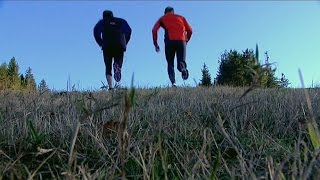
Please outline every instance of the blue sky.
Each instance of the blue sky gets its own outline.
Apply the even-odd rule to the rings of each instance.
[[[108,9],[113,11],[114,15],[127,20],[133,31],[124,60],[122,85],[129,86],[132,74],[135,73],[135,84],[144,87],[165,86],[170,84],[167,74],[163,43],[163,30],[159,30],[158,40],[161,48],[160,54],[155,52],[152,42],[151,29],[158,18],[162,15],[166,6],[173,6],[176,13],[184,16],[189,22],[193,29],[193,36],[187,47],[187,60],[190,76],[187,81],[183,81],[176,70],[177,85],[194,85],[194,79],[199,81],[201,77],[201,70],[203,63],[206,63],[213,79],[217,74],[219,56],[226,50],[234,49],[240,51],[250,48],[254,49],[257,42],[259,46],[260,59],[264,60],[264,51],[269,51],[270,62],[275,62],[277,66],[276,76],[280,77],[282,71],[292,84],[292,88],[300,86],[298,70],[301,67],[306,85],[311,85],[312,82],[320,84],[320,26],[320,1],[179,1],[46,1],[0,1],[0,63],[7,62],[14,56],[20,67],[20,72],[24,73],[30,65],[38,83],[44,78],[50,87],[58,90],[66,89],[68,80],[73,85],[80,89],[100,89],[101,81],[105,82],[103,57],[101,51],[95,42],[92,31],[94,26],[101,17],[103,10]]]

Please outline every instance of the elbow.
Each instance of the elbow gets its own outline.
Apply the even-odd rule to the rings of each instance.
[[[131,27],[129,25],[126,30],[127,34],[131,35],[132,31]]]
[[[152,29],[152,34],[154,37],[157,33],[157,28],[155,27],[153,28]]]

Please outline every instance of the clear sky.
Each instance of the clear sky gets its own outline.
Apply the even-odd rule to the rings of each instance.
[[[135,84],[144,87],[166,86],[170,84],[167,74],[163,43],[163,30],[159,30],[160,53],[155,52],[152,41],[151,29],[158,18],[162,15],[166,6],[174,7],[176,13],[184,16],[193,28],[193,35],[187,47],[187,60],[190,76],[188,80],[184,82],[176,71],[177,85],[194,85],[194,79],[199,81],[201,77],[201,68],[205,62],[209,68],[212,78],[216,77],[220,55],[226,50],[234,49],[240,51],[250,48],[255,49],[255,43],[259,44],[260,59],[264,60],[264,51],[269,51],[270,62],[275,62],[277,66],[276,76],[280,77],[282,71],[292,84],[292,87],[299,87],[298,67],[302,69],[304,76],[305,83],[310,86],[312,82],[320,84],[320,1],[45,1],[0,1],[0,63],[7,62],[14,56],[20,67],[20,72],[24,73],[30,65],[38,83],[44,78],[50,87],[59,90],[66,89],[68,80],[79,89],[99,89],[105,79],[102,53],[95,41],[93,35],[93,27],[101,17],[104,9],[113,10],[114,15],[127,20],[133,31],[124,60],[122,85],[130,86],[131,74],[135,73]]]

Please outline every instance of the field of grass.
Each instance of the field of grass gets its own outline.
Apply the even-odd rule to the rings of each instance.
[[[37,93],[0,92],[0,179],[118,179],[124,177],[128,179],[314,179],[320,179],[319,138],[316,120],[319,124],[320,108],[320,89],[308,89],[309,102],[303,89],[256,89],[241,97],[247,88],[216,87],[206,88],[165,88],[122,90],[111,92],[101,91],[97,92]]]

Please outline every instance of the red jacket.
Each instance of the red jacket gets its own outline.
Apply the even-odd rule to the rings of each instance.
[[[158,20],[155,24],[152,30],[153,40],[154,45],[158,47],[157,38],[157,33],[160,27],[164,28],[165,30],[165,41],[170,40],[178,40],[189,41],[191,37],[192,33],[192,29],[184,17],[176,14],[171,13],[167,13]]]

